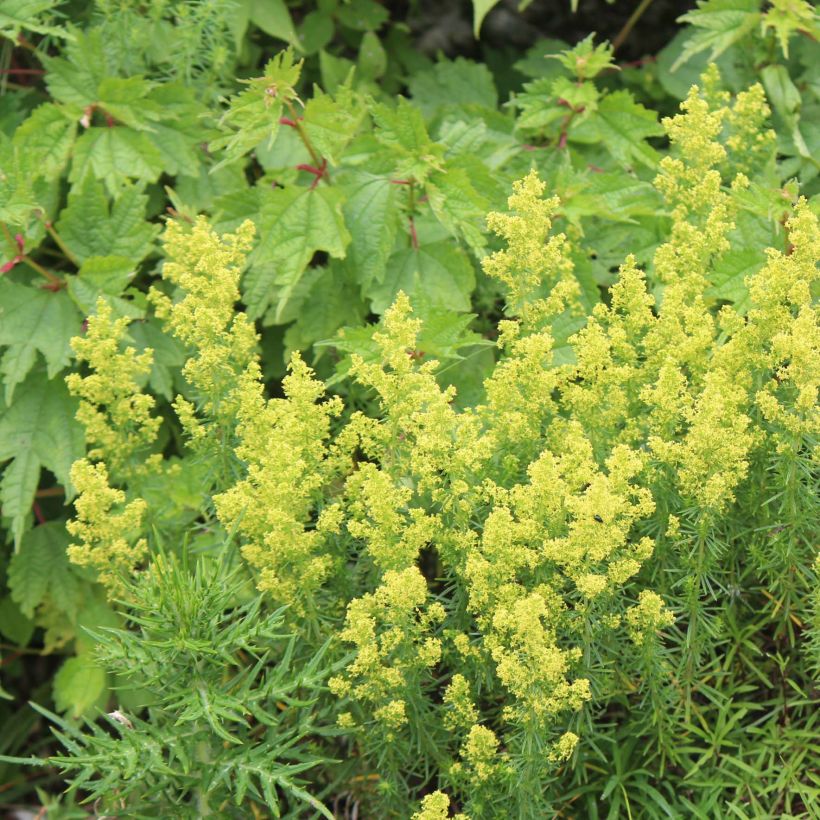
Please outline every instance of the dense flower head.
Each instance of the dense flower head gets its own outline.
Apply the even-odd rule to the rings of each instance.
[[[143,559],[147,551],[147,540],[137,536],[146,508],[145,501],[138,498],[126,503],[126,493],[110,486],[108,472],[104,463],[94,464],[83,458],[72,465],[71,478],[79,494],[75,502],[76,519],[67,523],[68,532],[80,541],[68,548],[69,559],[75,563],[97,570],[99,580],[113,596],[123,589],[123,581]]]
[[[72,372],[66,379],[69,390],[81,399],[77,417],[85,428],[87,442],[93,445],[88,454],[91,459],[104,461],[116,476],[123,479],[129,472],[146,470],[145,454],[155,439],[162,419],[150,415],[156,399],[141,390],[139,380],[147,376],[153,363],[153,351],[147,348],[139,354],[133,346],[122,348],[130,321],[127,317],[114,318],[111,306],[105,300],[99,299],[96,314],[88,318],[86,335],[73,338],[71,343],[78,360],[87,364],[91,372],[84,376]],[[148,466],[156,460],[150,458]]]

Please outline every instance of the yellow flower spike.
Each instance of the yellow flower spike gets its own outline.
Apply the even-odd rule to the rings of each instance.
[[[74,463],[71,470],[71,479],[79,494],[75,502],[76,519],[67,522],[67,530],[80,542],[70,545],[67,551],[70,560],[79,565],[91,567],[97,571],[99,580],[106,588],[110,596],[114,596],[122,592],[122,578],[131,574],[147,552],[147,541],[137,536],[147,506],[142,499],[135,499],[126,504],[125,492],[109,486],[108,472],[104,464],[93,465],[85,458]]]
[[[146,461],[145,454],[156,438],[162,419],[150,416],[156,400],[152,397],[142,393],[138,381],[149,374],[153,361],[153,350],[147,349],[138,354],[132,346],[123,347],[130,319],[124,318],[114,319],[111,306],[101,298],[97,303],[96,314],[88,318],[86,335],[72,339],[71,344],[79,362],[87,363],[91,371],[88,376],[71,373],[65,378],[69,391],[81,399],[77,418],[85,426],[87,442],[92,445],[88,456],[94,460],[104,460],[113,474],[119,479],[143,473],[153,465],[153,460]]]

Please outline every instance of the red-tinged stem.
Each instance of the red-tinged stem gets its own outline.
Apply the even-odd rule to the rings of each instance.
[[[24,48],[33,52],[36,53],[36,48],[21,32],[17,38],[17,43]]]
[[[37,501],[34,501],[32,505],[32,509],[39,524],[46,524],[46,519]]]
[[[418,251],[419,247],[419,243],[414,218],[416,202],[415,193],[415,180],[411,180],[409,188],[408,203],[409,215],[408,219],[410,236],[413,249]]]
[[[56,485],[52,487],[39,490],[37,490],[35,494],[35,498],[60,497],[65,496],[65,490],[62,486]]]
[[[657,57],[654,55],[647,55],[645,57],[631,61],[622,62],[618,64],[620,68],[639,68],[647,64],[652,64],[657,62]]]
[[[389,181],[393,184],[400,185],[412,185],[413,181],[412,180],[404,179],[400,179],[396,180],[391,180]]]
[[[327,160],[323,158],[321,163],[318,168],[308,164],[300,164],[296,166],[297,170],[305,171],[314,175],[314,179],[310,187],[311,190],[315,188],[318,184],[319,180],[327,175]]]
[[[295,128],[299,136],[309,153],[314,167],[321,168],[324,162],[325,171],[322,175],[329,184],[330,178],[326,169],[327,161],[321,157],[314,147],[311,141],[300,122],[300,119],[291,101],[285,103],[290,115],[289,119],[293,124],[291,127]],[[320,177],[317,177],[316,184]]]
[[[596,165],[590,163],[588,166],[589,170],[590,170],[595,173],[605,173],[604,169],[603,169]]]
[[[45,74],[45,69],[19,68],[7,68],[5,69],[0,69],[0,74],[30,75],[41,75]]]
[[[282,116],[284,117],[280,117],[279,122],[280,124],[295,128],[297,127],[297,122],[287,117]]]
[[[41,266],[28,255],[23,253],[24,247],[24,240],[21,234],[17,234],[13,239],[7,227],[4,223],[0,223],[0,227],[9,245],[18,249],[18,252],[13,260],[13,264],[9,263],[3,266],[2,271],[4,273],[20,262],[24,262],[47,279],[48,283],[47,287],[52,290],[57,290],[62,288],[66,285],[65,281],[58,276]]]

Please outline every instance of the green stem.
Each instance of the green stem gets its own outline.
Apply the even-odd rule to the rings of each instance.
[[[299,116],[294,107],[292,102],[289,101],[285,103],[294,127],[307,150],[315,167],[318,169],[322,166],[323,158],[316,150],[300,122]],[[328,183],[331,181],[326,169],[323,174]]]
[[[46,269],[36,262],[29,255],[22,255],[22,261],[23,261],[48,280],[50,285],[56,288],[62,288],[66,286],[66,284],[64,280]]]
[[[641,2],[616,36],[612,44],[613,52],[616,52],[623,44],[641,17],[654,0],[641,0]]]
[[[56,244],[65,256],[74,266],[78,268],[82,265],[79,260],[75,255],[68,247],[58,233],[49,220],[47,220],[42,212],[38,212],[46,230]]]

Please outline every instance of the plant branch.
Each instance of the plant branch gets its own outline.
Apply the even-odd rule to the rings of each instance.
[[[613,40],[612,47],[614,53],[621,47],[641,17],[654,0],[641,0],[640,3]]]

